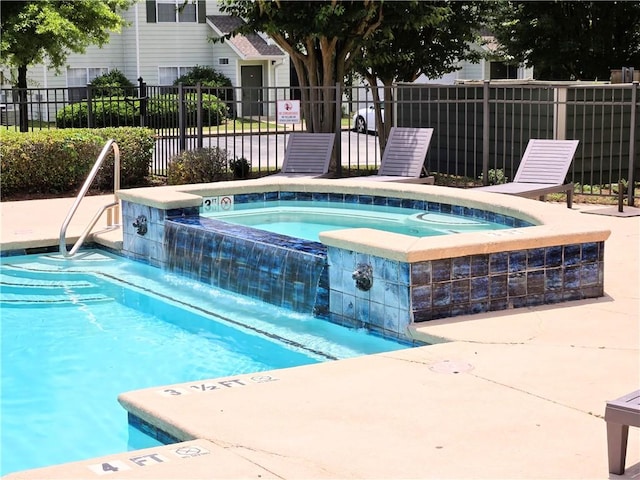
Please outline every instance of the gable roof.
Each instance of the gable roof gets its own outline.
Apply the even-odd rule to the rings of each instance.
[[[258,34],[239,35],[230,38],[224,41],[243,59],[246,60],[268,57],[282,58],[286,55],[279,46],[269,43]],[[221,15],[207,15],[207,22],[215,32],[220,37],[230,33],[245,23],[241,18],[235,16]]]

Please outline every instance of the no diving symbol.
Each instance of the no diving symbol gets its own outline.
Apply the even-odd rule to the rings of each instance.
[[[176,455],[182,458],[187,458],[200,456],[205,455],[210,453],[209,451],[201,447],[194,445],[189,446],[181,447],[173,451]]]
[[[225,197],[220,197],[219,205],[221,210],[228,210],[232,208],[233,206],[233,200],[232,198],[228,196],[223,196]]]

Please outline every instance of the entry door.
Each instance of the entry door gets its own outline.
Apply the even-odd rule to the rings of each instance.
[[[262,66],[241,66],[242,97],[242,115],[246,117],[249,116],[260,116],[263,112],[262,106],[263,96],[263,81]]]

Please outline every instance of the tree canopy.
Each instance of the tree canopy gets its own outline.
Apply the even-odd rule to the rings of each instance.
[[[125,24],[120,12],[130,7],[135,0],[88,0],[76,1],[44,0],[2,0],[0,26],[2,33],[0,40],[0,56],[2,64],[18,71],[16,85],[20,89],[27,89],[27,70],[29,66],[44,63],[57,70],[61,68],[71,52],[83,53],[89,45],[95,44],[101,46],[108,42],[110,32],[119,30]],[[21,115],[21,130],[27,130],[27,115]]]
[[[302,107],[309,131],[326,132],[336,131],[335,84],[342,84],[354,58],[360,54],[361,40],[369,36],[382,22],[383,2],[370,0],[352,1],[321,1],[307,2],[258,0],[250,2],[239,0],[227,0],[220,5],[223,12],[243,18],[248,23],[230,35],[263,32],[270,36],[290,57],[302,88]]]
[[[479,26],[482,22],[485,10],[490,6],[490,2],[481,2],[407,1],[386,3],[383,21],[373,34],[363,41],[362,56],[355,60],[354,68],[357,73],[366,79],[371,87],[375,106],[381,105],[377,86],[380,82],[384,87],[385,117],[383,121],[380,108],[376,108],[376,125],[384,125],[384,129],[378,128],[381,147],[384,148],[387,136],[393,121],[393,95],[392,85],[397,82],[413,82],[422,74],[432,78],[437,78],[458,68],[458,62],[465,59],[479,60],[478,53],[470,50],[470,44],[475,41],[479,41]]]
[[[640,67],[640,2],[617,1],[500,1],[490,26],[501,46],[501,51],[515,61],[534,67],[535,79],[544,80],[609,80],[611,70],[626,67]]]

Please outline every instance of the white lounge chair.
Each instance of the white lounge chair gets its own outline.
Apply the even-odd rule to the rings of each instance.
[[[513,181],[508,183],[481,187],[477,187],[476,190],[500,193],[544,200],[546,194],[566,192],[568,209],[572,207],[573,191],[574,187],[573,183],[564,183],[571,163],[580,140],[558,140],[530,139]]]
[[[314,133],[294,132],[289,135],[282,167],[280,172],[273,175],[295,178],[320,178],[328,174],[330,161],[335,141],[335,133]]]
[[[433,128],[422,128],[392,127],[382,156],[381,165],[377,174],[373,175],[357,177],[349,177],[349,180],[398,182],[403,183],[434,184],[434,176],[422,176],[425,160],[434,130]]]

